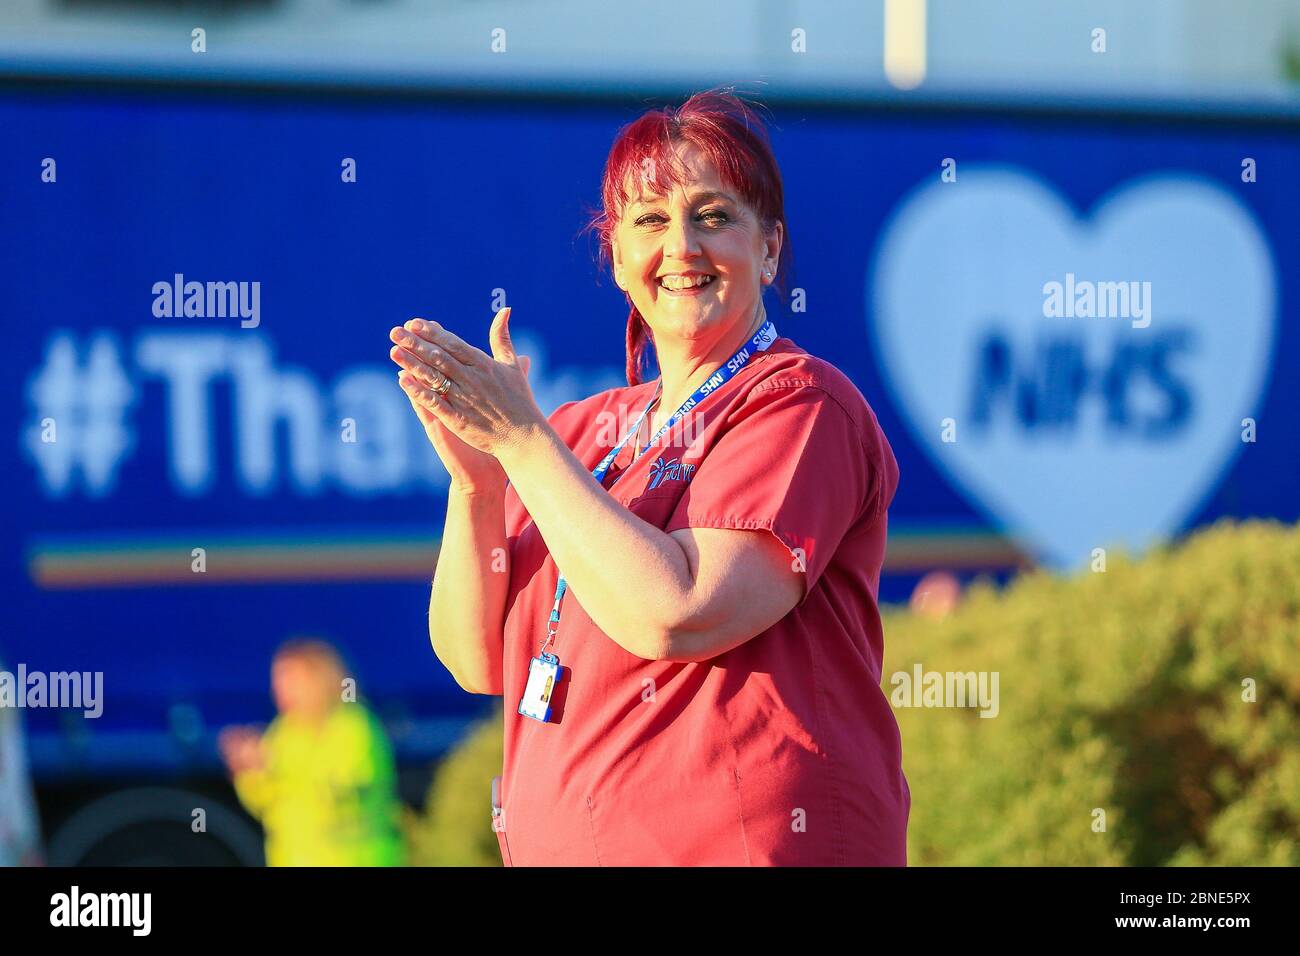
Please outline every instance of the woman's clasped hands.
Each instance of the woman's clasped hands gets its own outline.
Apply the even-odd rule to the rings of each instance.
[[[535,399],[527,379],[529,357],[516,355],[510,339],[508,324],[511,310],[507,306],[496,313],[489,334],[492,356],[470,345],[435,321],[416,318],[390,330],[390,358],[401,367],[397,379],[455,484],[461,491],[500,490],[507,477],[497,458],[502,451],[525,441],[537,426],[547,422]]]

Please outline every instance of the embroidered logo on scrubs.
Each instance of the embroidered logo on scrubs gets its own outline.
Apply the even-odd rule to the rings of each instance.
[[[680,480],[689,483],[696,469],[696,464],[685,464],[676,458],[666,461],[662,456],[650,466],[650,480],[646,490],[654,490],[661,484],[668,481]]]

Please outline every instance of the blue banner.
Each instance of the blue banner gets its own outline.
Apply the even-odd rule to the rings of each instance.
[[[170,750],[75,748],[52,712],[29,714],[41,768],[182,761],[184,747],[227,721],[269,716],[268,665],[273,646],[293,634],[319,634],[337,642],[352,659],[361,689],[407,734],[407,752],[435,752],[489,702],[463,694],[431,653],[424,623],[448,479],[396,384],[386,331],[414,315],[435,319],[482,348],[496,307],[512,305],[512,331],[543,409],[623,383],[624,296],[596,267],[594,242],[580,236],[613,136],[638,110],[583,103],[245,96],[221,93],[15,89],[1,93],[0,276],[8,341],[3,478],[11,541],[1,570],[11,612],[0,653],[31,668],[104,672],[104,715],[81,735],[135,728],[165,734]],[[882,598],[898,601],[928,568],[1003,571],[1032,562],[1063,569],[1083,565],[1098,547],[1141,549],[1223,515],[1300,518],[1300,463],[1289,417],[1300,404],[1297,302],[1300,132],[1295,125],[1005,113],[776,108],[773,141],[783,172],[795,267],[793,304],[768,303],[782,333],[843,369],[875,408],[901,466]]]

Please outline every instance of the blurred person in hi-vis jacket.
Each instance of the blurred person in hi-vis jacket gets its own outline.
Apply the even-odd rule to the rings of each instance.
[[[395,767],[391,746],[379,721],[364,705],[344,693],[346,671],[336,650],[324,641],[297,638],[279,648],[272,663],[272,687],[278,714],[264,733],[254,727],[230,727],[221,734],[219,744],[240,801],[266,830],[266,859],[269,866],[396,866],[404,863],[404,849],[398,828],[399,805],[395,790]]]

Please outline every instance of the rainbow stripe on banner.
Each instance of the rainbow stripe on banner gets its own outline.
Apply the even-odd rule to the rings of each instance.
[[[188,534],[148,535],[79,535],[41,536],[28,547],[27,570],[33,583],[44,590],[216,585],[304,583],[328,581],[430,581],[437,560],[438,542],[429,536],[402,531],[389,532],[335,530],[306,533],[279,532],[220,534],[197,531]],[[998,570],[1030,567],[1031,563],[1006,537],[983,530],[948,526],[891,528],[884,572],[889,573],[921,573],[932,569],[965,570],[977,569]],[[196,570],[197,549],[202,548],[202,572]]]
[[[1001,534],[977,526],[901,524],[890,527],[883,572],[895,574],[923,573],[933,570],[968,571],[994,571],[1027,570],[1036,566],[1036,562],[1011,539]]]
[[[37,539],[29,549],[27,562],[31,580],[42,589],[78,589],[229,584],[270,584],[370,580],[431,580],[438,552],[436,538],[403,532],[383,533],[349,530],[332,532],[216,534],[200,532],[159,536],[54,536]],[[195,570],[198,548],[202,548],[202,572]]]

